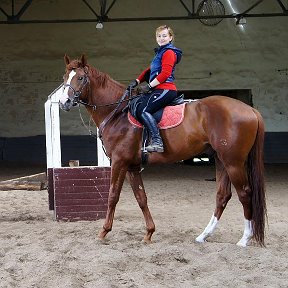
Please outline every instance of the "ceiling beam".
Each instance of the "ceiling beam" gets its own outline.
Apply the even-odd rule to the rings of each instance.
[[[280,6],[282,10],[284,13],[288,13],[288,8],[286,7],[285,6],[282,2],[281,0],[276,0]]]
[[[0,11],[7,17],[7,24],[12,24],[20,20],[21,17],[31,4],[33,0],[27,0],[23,5],[17,14],[15,14],[14,4],[14,0],[12,0],[11,5],[11,14],[6,13],[4,9],[0,7]]]
[[[151,17],[129,18],[107,18],[102,22],[130,22],[141,21],[139,22],[145,21],[168,20],[177,20],[210,19],[217,19],[221,18],[226,19],[232,18],[237,19],[242,17],[249,18],[277,17],[288,16],[286,13],[263,13],[261,14],[241,14],[225,15],[203,16],[194,15],[192,16],[178,16],[156,17]],[[95,19],[61,19],[39,20],[19,20],[15,22],[4,21],[0,21],[0,24],[37,24],[68,23],[88,23],[99,22],[99,19]]]
[[[257,6],[262,2],[265,0],[260,0],[258,1],[252,5],[252,6],[247,9],[242,13],[240,14],[246,14]]]
[[[27,0],[20,10],[15,16],[14,11],[14,1],[11,2],[12,14],[10,15],[2,8],[0,6],[0,10],[8,19],[0,22],[0,24],[37,24],[68,23],[73,23],[114,22],[148,21],[161,20],[161,21],[172,20],[181,20],[220,19],[224,19],[235,18],[236,20],[244,17],[247,18],[279,17],[284,16],[288,16],[288,11],[284,5],[281,0],[276,0],[280,6],[283,12],[275,13],[248,13],[262,2],[265,0],[259,0],[250,7],[241,13],[235,14],[235,13],[227,15],[217,15],[207,16],[201,15],[196,11],[195,13],[195,0],[191,0],[192,6],[192,10],[189,9],[183,0],[178,0],[182,5],[186,11],[188,15],[184,16],[170,16],[148,17],[133,17],[109,18],[108,14],[116,2],[118,0],[113,0],[108,8],[106,10],[107,4],[107,0],[99,0],[100,10],[98,14],[88,2],[87,0],[82,0],[83,2],[88,8],[95,16],[95,18],[73,19],[42,19],[20,20],[21,17],[31,4],[33,0]]]

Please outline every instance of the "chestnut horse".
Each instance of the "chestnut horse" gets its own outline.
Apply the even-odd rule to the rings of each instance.
[[[211,96],[200,100],[186,104],[183,121],[179,126],[160,131],[164,142],[164,153],[149,153],[148,164],[161,163],[172,163],[190,158],[209,150],[214,152],[216,170],[217,192],[215,210],[206,228],[196,239],[197,242],[204,242],[207,237],[212,235],[223,212],[232,195],[231,188],[231,182],[236,190],[244,211],[244,234],[236,245],[247,246],[252,238],[263,247],[264,241],[266,214],[263,155],[264,129],[263,119],[258,111],[240,101],[224,96]],[[77,104],[84,104],[99,129],[102,141],[108,156],[111,160],[111,180],[109,194],[107,214],[103,227],[98,235],[100,239],[104,239],[107,233],[111,231],[116,206],[126,174],[145,219],[147,232],[144,237],[144,242],[150,242],[155,226],[147,204],[147,199],[140,172],[141,156],[142,128],[135,127],[127,120],[127,113],[123,112],[123,108],[127,105],[127,98],[121,96],[125,95],[125,87],[106,74],[89,65],[84,54],[78,59],[72,61],[65,55],[66,72],[64,76],[64,88],[59,104],[62,110],[68,111]]]

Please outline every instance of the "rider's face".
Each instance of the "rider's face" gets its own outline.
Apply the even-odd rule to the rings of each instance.
[[[172,36],[170,36],[168,29],[164,29],[156,33],[156,41],[160,47],[161,46],[162,46],[167,44],[171,42],[172,40]]]

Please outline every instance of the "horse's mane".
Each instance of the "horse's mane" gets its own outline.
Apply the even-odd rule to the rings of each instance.
[[[107,82],[111,81],[120,86],[124,86],[123,85],[113,79],[107,74],[103,72],[88,64],[87,63],[84,67],[83,64],[80,60],[76,59],[77,60],[72,60],[66,67],[66,69],[71,71],[71,70],[79,68],[87,69],[87,71],[90,77],[96,79],[97,77],[97,81],[96,81],[99,87],[103,87],[103,88],[107,86]]]

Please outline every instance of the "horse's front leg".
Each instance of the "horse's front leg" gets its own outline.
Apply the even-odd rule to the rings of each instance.
[[[146,231],[147,231],[144,237],[144,242],[149,243],[151,242],[151,239],[152,235],[155,231],[155,225],[153,220],[149,209],[147,203],[147,198],[144,187],[141,175],[139,170],[135,169],[137,170],[132,170],[127,173],[130,184],[134,193],[136,199],[143,213],[146,224]]]
[[[112,228],[114,217],[116,205],[118,203],[121,191],[127,170],[127,167],[122,163],[118,161],[118,162],[113,163],[113,161],[112,161],[110,186],[108,200],[108,207],[106,215],[106,218],[102,229],[98,235],[98,237],[102,240],[104,239],[108,232],[112,230]]]

